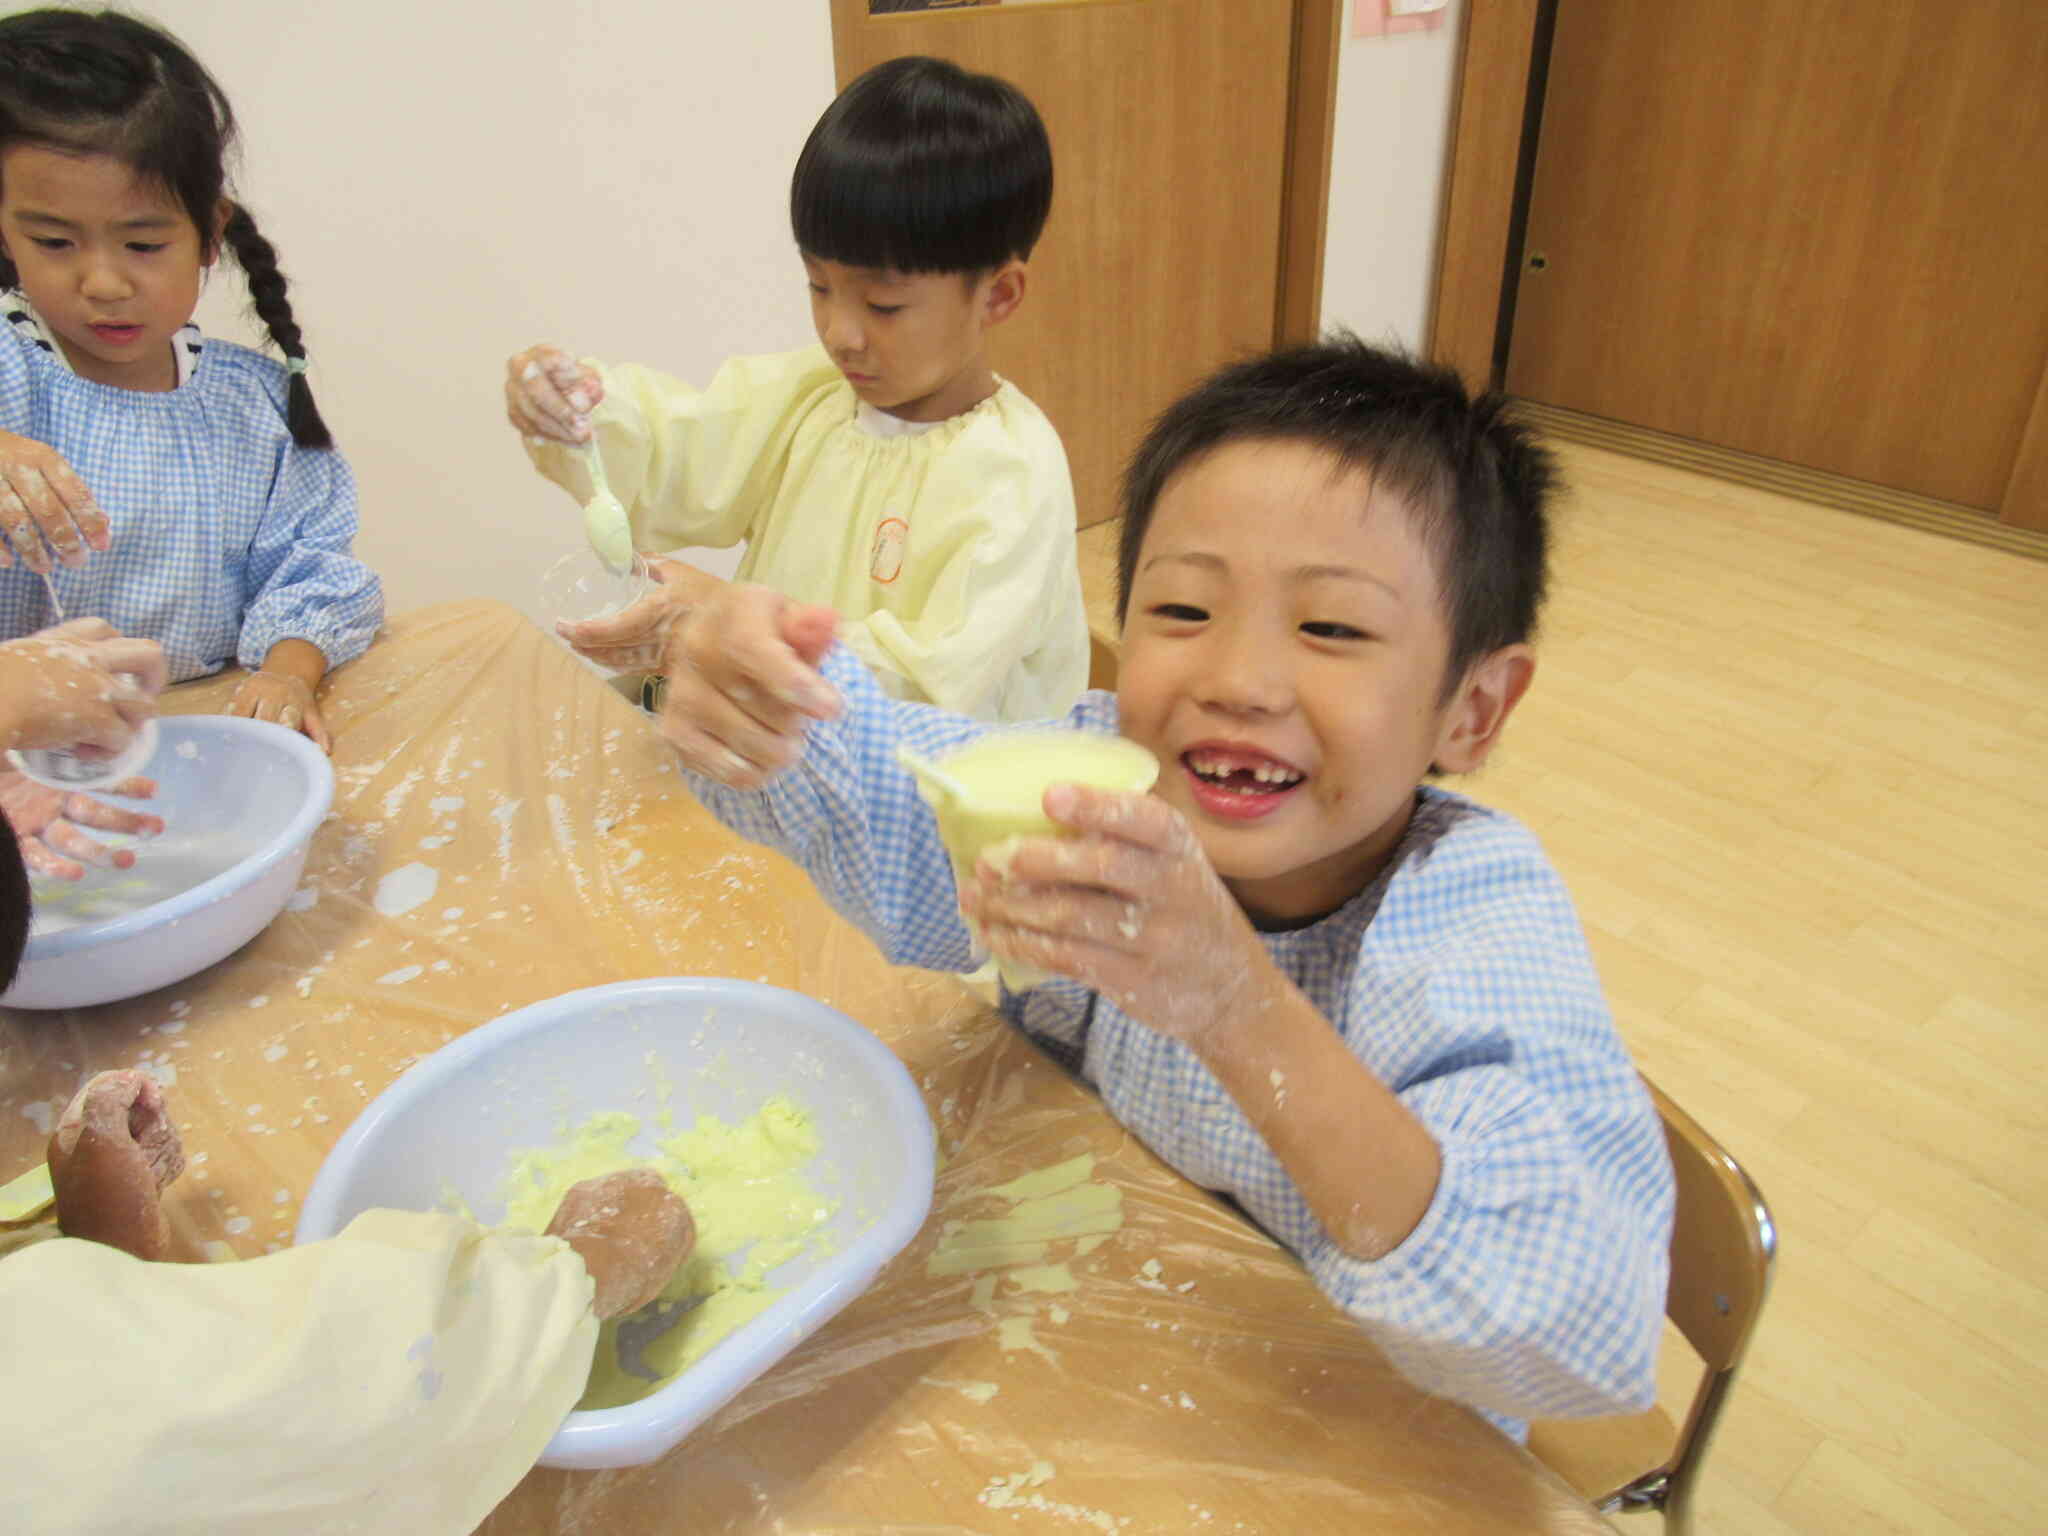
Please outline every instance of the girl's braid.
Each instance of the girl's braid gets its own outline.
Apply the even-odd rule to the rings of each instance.
[[[287,294],[287,280],[278,265],[275,248],[259,231],[250,213],[240,203],[230,203],[231,211],[222,233],[245,274],[255,312],[292,367],[288,382],[287,420],[295,443],[306,448],[332,448],[333,439],[317,408],[304,372],[305,348]]]

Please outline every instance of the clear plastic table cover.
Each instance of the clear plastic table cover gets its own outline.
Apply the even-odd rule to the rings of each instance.
[[[686,1530],[696,1533],[1243,1532],[1574,1532],[1612,1529],[1542,1466],[1466,1410],[1415,1391],[1317,1291],[1293,1259],[1230,1207],[1172,1172],[956,978],[888,967],[784,859],[728,835],[690,797],[649,721],[512,608],[474,601],[414,611],[328,684],[338,792],[297,894],[273,925],[237,954],[178,985],[120,1004],[61,1013],[0,1012],[0,1179],[30,1165],[56,1111],[90,1071],[140,1065],[170,1086],[191,1165],[168,1202],[181,1258],[224,1260],[283,1246],[320,1160],[361,1108],[412,1061],[481,1022],[563,991],[644,975],[730,975],[795,988],[843,1010],[891,1045],[921,1085],[940,1141],[937,1189],[927,1227],[866,1292],[661,1461],[629,1470],[531,1473],[481,1528],[491,1535]],[[997,1188],[1050,1169],[1052,1236],[1009,1248],[1030,1192]],[[172,713],[224,706],[231,675],[172,691]]]

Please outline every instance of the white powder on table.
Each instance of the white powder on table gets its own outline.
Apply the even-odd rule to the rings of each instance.
[[[512,822],[523,803],[522,799],[514,798],[502,801],[490,814],[493,820],[499,822],[498,853],[501,864],[509,873],[511,858]]]
[[[414,767],[386,795],[383,802],[385,820],[393,819],[403,805],[411,790],[422,776],[422,770]]]
[[[415,861],[386,875],[380,880],[373,902],[375,909],[384,916],[397,917],[408,913],[432,898],[438,888],[439,874],[437,868]]]

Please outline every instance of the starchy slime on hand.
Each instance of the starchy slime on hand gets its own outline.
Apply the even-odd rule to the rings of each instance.
[[[603,1325],[581,1410],[620,1406],[651,1394],[783,1294],[768,1278],[780,1265],[829,1241],[820,1230],[837,1208],[814,1191],[802,1173],[820,1147],[810,1115],[787,1097],[778,1094],[736,1125],[706,1114],[688,1129],[659,1141],[651,1159],[628,1150],[642,1129],[639,1117],[622,1111],[599,1113],[566,1133],[560,1144],[519,1153],[506,1179],[506,1225],[541,1233],[569,1187],[584,1179],[630,1167],[653,1167],[687,1204],[696,1225],[696,1248],[660,1295],[665,1302],[705,1298],[644,1350],[643,1361],[661,1377],[652,1382],[625,1370],[619,1359],[616,1320]]]

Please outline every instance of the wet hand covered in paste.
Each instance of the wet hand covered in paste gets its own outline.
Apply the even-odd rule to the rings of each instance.
[[[1217,1045],[1232,1026],[1252,1020],[1277,979],[1270,956],[1179,811],[1148,795],[1061,785],[1046,793],[1046,806],[1065,837],[1031,838],[982,857],[961,889],[961,911],[986,933],[992,950],[1096,988],[1139,1022],[1200,1049]]]
[[[593,551],[611,574],[622,575],[631,569],[634,554],[630,522],[625,509],[608,485],[602,456],[591,427],[589,413],[605,396],[602,379],[595,370],[579,363],[551,344],[536,344],[508,359],[505,389],[508,421],[524,436],[574,446],[583,444],[592,490],[584,505],[585,531]]]

